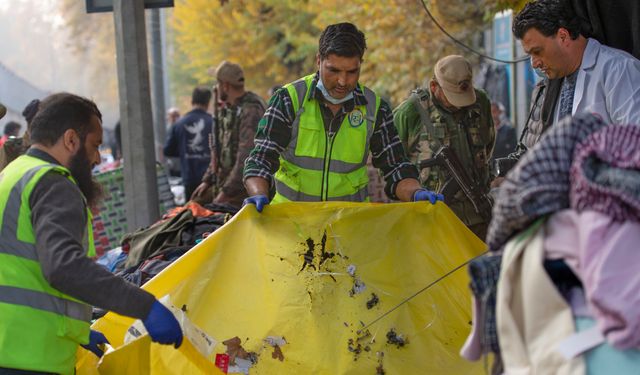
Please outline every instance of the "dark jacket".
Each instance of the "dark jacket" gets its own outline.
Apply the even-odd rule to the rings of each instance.
[[[496,134],[496,140],[495,145],[492,156],[492,160],[505,157],[515,151],[517,143],[517,136],[516,131],[510,124],[504,124],[498,128]]]
[[[209,136],[212,130],[213,119],[211,115],[200,109],[194,109],[182,117],[171,127],[169,135],[164,148],[164,155],[171,157],[180,157],[183,185],[188,189],[192,189],[199,185],[202,177],[209,166],[210,158]]]

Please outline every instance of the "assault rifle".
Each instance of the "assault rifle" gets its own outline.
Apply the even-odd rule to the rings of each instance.
[[[461,190],[473,205],[475,212],[488,221],[491,218],[492,200],[485,192],[484,188],[470,177],[454,151],[448,146],[443,146],[434,154],[432,158],[425,160],[419,162],[419,169],[430,168],[436,166],[444,168],[450,172],[450,176],[437,193],[444,194],[446,204],[451,203],[456,193]]]

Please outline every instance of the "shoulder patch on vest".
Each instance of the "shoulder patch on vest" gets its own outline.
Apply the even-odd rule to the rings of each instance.
[[[364,116],[361,110],[356,108],[349,113],[348,118],[349,122],[352,127],[359,127],[364,121]]]

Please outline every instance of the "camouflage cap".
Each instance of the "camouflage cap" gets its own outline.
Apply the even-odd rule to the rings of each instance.
[[[235,85],[240,85],[244,84],[244,73],[240,65],[226,61],[222,61],[215,70],[214,75],[216,81],[229,83]]]
[[[464,57],[457,55],[450,55],[441,59],[436,63],[434,71],[435,77],[438,83],[443,90],[446,98],[451,104],[457,107],[464,107],[475,103],[476,97],[472,81],[472,69],[470,64]]]

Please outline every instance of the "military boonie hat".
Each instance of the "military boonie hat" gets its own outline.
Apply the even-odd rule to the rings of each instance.
[[[435,77],[438,83],[443,90],[446,98],[451,104],[457,107],[464,107],[475,103],[476,97],[472,82],[472,69],[470,64],[464,57],[457,55],[450,55],[441,59],[436,63],[434,71]]]
[[[228,61],[222,61],[215,70],[213,74],[216,80],[216,81],[229,83],[235,85],[239,85],[244,84],[244,74],[242,69],[239,64],[232,63]]]

